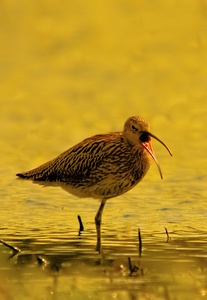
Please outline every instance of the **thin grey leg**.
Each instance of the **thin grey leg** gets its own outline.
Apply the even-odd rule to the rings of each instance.
[[[99,251],[97,252],[101,253],[101,227],[102,215],[106,201],[107,200],[102,200],[102,201],[99,208],[97,213],[95,217],[95,221],[97,234],[97,238],[96,251]]]

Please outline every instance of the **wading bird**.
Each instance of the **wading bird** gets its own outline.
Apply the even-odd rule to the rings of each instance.
[[[123,131],[97,135],[87,138],[55,158],[30,171],[16,174],[19,177],[23,179],[29,179],[44,185],[56,185],[79,197],[90,197],[100,199],[101,203],[95,218],[96,229],[97,233],[97,241],[96,250],[101,252],[101,222],[103,209],[107,200],[127,192],[140,182],[147,172],[150,166],[151,157],[155,161],[162,179],[162,173],[160,167],[154,154],[150,139],[153,138],[160,142],[168,151],[172,155],[167,146],[159,139],[149,131],[149,124],[141,118],[137,116],[132,116],[125,122]]]

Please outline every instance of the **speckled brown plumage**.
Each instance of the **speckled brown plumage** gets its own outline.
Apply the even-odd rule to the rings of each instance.
[[[151,137],[155,138],[165,146],[169,152],[169,149],[159,139],[149,132],[149,124],[139,117],[130,117],[125,123],[123,131],[97,135],[88,138],[68,150],[64,152],[54,159],[34,169],[27,172],[17,174],[18,178],[29,179],[43,183],[54,183],[61,186],[73,194],[80,197],[88,197],[99,198],[105,203],[106,199],[117,196],[126,192],[135,186],[146,174],[150,166],[151,155],[160,169],[153,152],[151,144]],[[100,213],[99,222],[101,219],[102,209]]]

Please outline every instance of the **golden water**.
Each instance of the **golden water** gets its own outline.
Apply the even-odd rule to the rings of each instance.
[[[1,173],[0,202],[1,206],[0,227],[0,238],[23,251],[9,259],[12,252],[8,247],[0,244],[0,299],[177,299],[207,299],[206,277],[207,273],[207,227],[206,223],[207,207],[207,132],[206,128],[207,102],[207,1],[172,1],[45,1],[8,1],[1,2],[0,17],[0,75]],[[151,131],[165,142],[174,154],[172,158],[155,140],[153,145],[163,172],[164,180],[160,180],[158,172],[154,163],[144,180],[129,193],[108,201],[104,212],[102,233],[103,255],[95,253],[96,234],[93,219],[99,205],[97,201],[90,199],[78,199],[57,188],[43,188],[30,182],[16,180],[15,173],[28,170],[52,158],[84,138],[97,133],[121,130],[126,119],[132,115],[141,115],[151,123]],[[138,256],[137,228],[141,229],[143,248],[142,257]],[[85,229],[79,237],[77,215],[81,215]],[[130,276],[128,261],[129,256],[133,265],[139,266],[139,270]],[[44,258],[46,263],[39,266],[36,258]],[[164,227],[168,229],[171,238],[168,242]]]

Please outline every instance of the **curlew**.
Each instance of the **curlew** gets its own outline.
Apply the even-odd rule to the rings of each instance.
[[[172,155],[169,149],[162,141],[149,131],[149,124],[144,120],[137,116],[132,116],[125,122],[123,131],[96,135],[85,139],[81,142],[64,152],[52,160],[43,164],[36,168],[26,172],[15,174],[20,178],[25,179],[29,179],[44,185],[56,185],[79,197],[90,197],[100,199],[101,203],[96,215],[95,220],[97,235],[96,251],[101,251],[101,223],[102,215],[106,201],[109,199],[125,193],[138,184],[146,174],[150,166],[151,158],[155,161],[162,179],[162,173],[151,144],[151,137],[160,142],[167,150]]]

